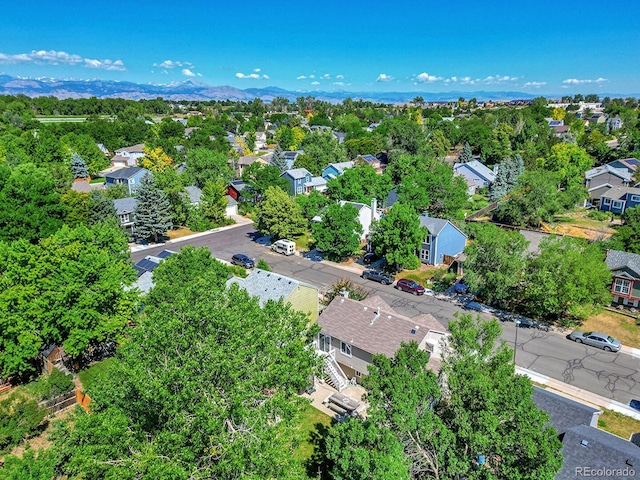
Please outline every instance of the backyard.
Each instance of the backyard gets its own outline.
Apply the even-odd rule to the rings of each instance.
[[[606,333],[611,336],[620,340],[623,345],[636,348],[640,348],[640,327],[637,326],[635,318],[618,312],[605,310],[600,313],[589,317],[579,328],[584,331],[596,331]]]

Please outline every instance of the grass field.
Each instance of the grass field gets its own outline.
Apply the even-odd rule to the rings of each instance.
[[[603,430],[628,440],[633,433],[640,432],[640,421],[616,412],[604,409],[598,420],[598,427]]]
[[[631,347],[640,348],[640,327],[637,326],[634,318],[615,312],[605,310],[599,314],[588,318],[579,328],[584,331],[597,331],[606,333],[620,340],[622,344]]]
[[[303,462],[310,458],[313,454],[317,443],[317,435],[323,435],[324,427],[328,428],[331,424],[332,420],[329,416],[309,404],[305,408],[304,412],[299,421],[299,429],[302,435],[303,441],[294,452],[294,456],[299,460]]]
[[[110,364],[116,360],[112,357],[101,361],[94,364],[88,368],[79,372],[78,376],[81,383],[84,391],[94,385],[97,377],[106,371]]]

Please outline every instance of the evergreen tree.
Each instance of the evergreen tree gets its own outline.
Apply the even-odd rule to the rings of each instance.
[[[495,179],[490,189],[490,200],[495,201],[505,196],[516,186],[518,178],[524,171],[524,161],[521,155],[517,154],[512,158],[508,158],[498,164],[497,166]]]
[[[112,199],[111,199],[99,190],[92,190],[89,196],[89,214],[88,221],[89,225],[94,225],[98,223],[103,223],[111,220],[116,221],[116,210]]]
[[[270,165],[279,168],[280,173],[284,173],[288,168],[288,164],[284,155],[284,153],[280,147],[280,145],[277,145],[272,156],[270,161]]]
[[[460,155],[458,159],[459,164],[460,163],[467,163],[473,160],[475,160],[474,159],[471,148],[468,142],[466,142]]]
[[[74,153],[71,159],[71,167],[74,179],[80,178],[85,179],[89,177],[88,167],[82,158],[76,153]]]
[[[160,237],[165,235],[167,231],[173,227],[171,219],[170,203],[165,193],[155,185],[155,181],[152,175],[148,174],[143,177],[139,187],[136,192],[136,196],[138,201],[135,212],[135,233],[138,238],[144,240],[152,240],[157,242]]]

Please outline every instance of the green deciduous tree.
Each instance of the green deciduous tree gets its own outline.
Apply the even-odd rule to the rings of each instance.
[[[632,253],[640,254],[640,207],[626,208],[622,216],[624,223],[624,225],[617,227],[612,239],[612,243],[616,244],[614,248]]]
[[[168,198],[164,192],[156,186],[154,178],[151,174],[147,174],[143,178],[140,185],[136,191],[137,204],[134,215],[135,223],[135,233],[138,238],[142,240],[158,242],[158,239],[164,236],[168,230],[173,227],[170,209],[170,204]]]
[[[341,200],[361,203],[370,204],[373,198],[384,199],[392,188],[390,178],[386,175],[378,175],[373,167],[367,164],[362,165],[354,165],[354,167],[346,169],[342,174],[335,178],[331,179],[327,182],[327,193],[329,197],[337,201]]]
[[[248,194],[250,199],[255,203],[261,201],[266,191],[270,187],[278,187],[285,191],[289,190],[289,185],[288,181],[280,176],[282,172],[276,167],[262,164],[258,162],[254,162],[243,170],[242,174],[242,178],[248,186]]]
[[[482,224],[475,230],[473,241],[464,249],[467,256],[465,263],[465,277],[472,291],[476,292],[484,300],[488,303],[495,303],[502,306],[508,303],[516,294],[525,269],[528,242],[523,235],[516,231],[502,229],[492,224]]]
[[[215,225],[220,225],[224,223],[226,215],[226,209],[228,201],[226,195],[227,191],[224,183],[220,180],[213,182],[210,181],[206,183],[202,191],[201,204],[200,208],[201,208],[205,217]]]
[[[330,204],[331,200],[325,195],[316,190],[312,190],[308,195],[296,195],[295,198],[296,203],[300,206],[303,216],[308,220],[310,220],[318,214],[322,209]]]
[[[610,289],[611,281],[611,273],[604,261],[604,254],[597,244],[589,244],[586,240],[569,237],[555,238],[551,237],[540,243],[540,253],[528,262],[524,278],[524,295],[523,302],[528,313],[534,316],[549,319],[567,318],[577,320],[584,320],[594,307],[606,305],[611,301]]]
[[[256,229],[266,235],[271,235],[275,240],[300,234],[304,232],[307,226],[307,221],[302,214],[300,206],[285,191],[278,187],[268,187],[265,192],[263,201],[256,207],[255,216],[256,214],[255,223]]]
[[[355,253],[359,250],[360,240],[363,230],[358,218],[359,213],[356,207],[348,203],[342,205],[339,203],[333,203],[322,211],[322,221],[312,223],[312,231],[313,237],[318,247],[327,253],[330,260],[339,261]]]
[[[65,224],[74,227],[80,224],[88,224],[90,212],[89,194],[72,190],[70,190],[61,196],[61,202],[65,208]]]
[[[280,302],[270,301],[263,307],[243,290],[234,287],[227,291],[205,288],[198,283],[182,289],[181,295],[158,305],[148,306],[105,376],[89,392],[92,399],[91,414],[78,413],[73,425],[60,436],[59,473],[70,477],[85,476],[92,479],[150,477],[184,479],[195,478],[278,478],[307,479],[303,466],[292,454],[299,438],[297,416],[304,401],[296,396],[297,391],[308,386],[309,377],[316,367],[316,355],[308,346],[316,331],[309,328],[307,317]],[[249,330],[252,341],[246,342]]]
[[[374,221],[371,226],[371,241],[377,254],[385,257],[388,264],[393,266],[396,271],[402,268],[415,268],[420,265],[416,254],[427,235],[426,229],[421,227],[418,215],[409,205],[395,204],[383,218],[378,221]]]
[[[330,163],[337,163],[347,161],[346,151],[343,145],[340,144],[330,131],[323,131],[319,131],[310,133],[305,136],[301,146],[304,151],[305,158],[300,159],[302,155],[296,158],[294,165],[295,168],[306,168],[313,176],[319,176],[324,168]]]
[[[233,172],[228,163],[228,155],[201,147],[189,151],[187,155],[187,164],[186,171],[189,183],[197,186],[202,189],[207,181],[215,181],[219,179],[228,182],[233,176]]]

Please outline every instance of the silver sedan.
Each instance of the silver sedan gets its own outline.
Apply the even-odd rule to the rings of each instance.
[[[567,337],[577,343],[582,343],[600,348],[606,351],[618,352],[621,348],[621,342],[606,334],[595,332],[584,332],[576,330]]]

